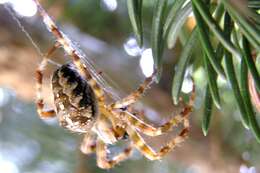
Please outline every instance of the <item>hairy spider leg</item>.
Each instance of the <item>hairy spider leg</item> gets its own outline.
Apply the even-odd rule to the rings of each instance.
[[[172,128],[177,126],[181,123],[186,119],[188,119],[188,115],[191,113],[192,109],[192,107],[185,107],[185,109],[179,114],[175,116],[168,121],[162,125],[158,127],[155,127],[151,125],[146,123],[129,112],[123,111],[120,114],[127,117],[129,124],[130,125],[134,127],[139,131],[146,135],[151,136],[158,136],[168,132],[172,130]]]
[[[76,50],[71,42],[58,28],[41,6],[37,0],[34,0],[39,10],[44,22],[47,27],[56,38],[56,41],[59,42],[67,54],[71,57],[73,62],[79,71],[81,75],[85,78],[93,90],[97,98],[98,103],[100,108],[104,109],[100,111],[103,115],[103,111],[106,110],[110,115],[111,111],[113,113],[109,116],[114,128],[116,123],[113,123],[112,117],[119,118],[117,114],[115,109],[119,109],[118,112],[120,112],[120,108],[124,108],[132,104],[138,100],[153,81],[153,77],[147,78],[144,83],[140,85],[138,89],[128,96],[117,102],[107,107],[104,102],[104,93],[103,91],[92,77],[87,68],[85,64],[81,62],[81,54]],[[148,158],[152,160],[159,159],[164,155],[173,149],[179,144],[186,138],[189,131],[189,123],[188,119],[184,119],[184,129],[180,132],[178,136],[173,139],[165,146],[158,152],[156,152],[146,144],[142,137],[140,136],[135,127],[127,124],[128,120],[123,118],[122,121],[125,126],[120,127],[122,132],[126,130],[135,147]],[[131,146],[118,155],[110,159],[108,158],[106,150],[106,145],[102,139],[98,137],[96,145],[96,149],[98,161],[98,165],[103,168],[110,168],[119,162],[127,158],[130,154],[132,150],[132,146]]]
[[[107,149],[107,145],[100,139],[98,137],[97,142],[97,146],[96,150],[97,154],[97,165],[101,168],[105,169],[109,169],[113,167],[120,162],[124,161],[125,160],[129,157],[131,156],[133,149],[132,145],[130,145],[121,152],[111,158],[108,157]]]
[[[80,147],[81,152],[85,154],[90,154],[96,151],[96,144],[97,136],[94,132],[90,131],[88,132],[84,135],[84,137]]]
[[[106,108],[102,111],[105,115],[109,116],[110,115],[114,115],[114,117],[123,121],[126,122],[132,126],[134,126],[139,131],[149,136],[157,136],[172,130],[173,127],[178,125],[186,119],[188,119],[189,114],[192,112],[195,98],[195,86],[193,83],[193,88],[191,94],[189,98],[189,103],[185,105],[181,112],[173,117],[169,121],[162,125],[158,127],[154,127],[151,125],[146,123],[142,120],[137,117],[136,116],[136,112],[138,115],[139,111],[135,110],[135,114],[130,113],[130,111],[124,110],[115,111],[108,107]],[[115,118],[112,116],[110,116],[111,122],[115,121]],[[131,110],[131,106],[130,109],[128,110]]]
[[[184,121],[184,127],[178,135],[179,136],[174,137],[171,141],[164,146],[157,152],[155,151],[148,145],[146,143],[144,140],[136,130],[135,128],[131,126],[127,126],[126,129],[127,132],[134,146],[147,158],[151,160],[156,160],[160,159],[165,155],[171,151],[177,146],[181,143],[187,138],[189,130],[189,121],[190,120],[186,119]]]
[[[83,78],[87,80],[88,84],[90,85],[93,90],[98,101],[100,105],[104,104],[104,93],[103,91],[95,80],[91,75],[87,68],[85,64],[81,62],[80,56],[73,46],[70,40],[62,33],[54,22],[49,16],[46,12],[41,6],[37,0],[33,0],[36,4],[39,11],[40,15],[43,19],[44,23],[49,30],[54,36],[55,37],[57,42],[62,46],[64,50],[71,58],[73,62],[79,71]]]
[[[42,96],[42,92],[43,76],[43,72],[48,63],[48,58],[56,51],[59,46],[60,45],[56,43],[51,47],[47,53],[43,58],[41,62],[38,66],[35,73],[36,77],[36,87],[37,97],[36,99],[37,111],[41,118],[50,118],[55,116],[55,110],[53,109],[45,110],[44,107],[45,104]]]
[[[125,126],[124,131],[125,129],[130,138],[134,146],[146,157],[151,160],[155,160],[160,159],[166,154],[172,150],[181,143],[185,140],[188,135],[189,129],[189,121],[187,117],[182,120],[183,121],[183,125],[184,127],[178,135],[178,136],[174,138],[158,152],[156,152],[149,146],[148,146],[144,140],[139,134],[136,130],[134,126],[126,124],[124,124]],[[144,124],[155,131],[154,132],[146,131],[141,131],[144,133],[152,136],[152,135],[156,134],[157,135],[161,134],[166,131],[159,130],[161,129],[159,128],[160,129],[151,126],[147,124]],[[110,110],[104,110],[104,113],[109,114],[109,113],[112,115],[117,113],[117,112]],[[114,116],[110,116],[111,122],[116,116],[116,115]]]
[[[133,92],[124,98],[115,102],[110,105],[111,108],[114,109],[124,108],[134,103],[141,98],[144,93],[148,88],[149,90],[150,85],[154,82],[156,74],[156,70],[154,70],[153,74],[149,77],[147,77],[141,85]]]
[[[126,117],[130,125],[133,126],[139,131],[146,135],[151,136],[157,136],[172,130],[172,128],[178,125],[185,120],[189,118],[189,116],[193,109],[193,106],[195,98],[195,88],[193,84],[193,87],[192,92],[189,98],[189,103],[186,105],[184,107],[180,113],[176,115],[167,122],[164,124],[158,127],[154,127],[146,123],[134,115],[127,111],[121,111],[120,113],[120,117]]]
[[[88,82],[93,89],[98,100],[100,104],[104,102],[104,93],[97,83],[92,77],[86,67],[86,65],[81,62],[80,57],[77,53],[69,39],[67,39],[65,35],[60,31],[54,22],[48,15],[45,11],[41,6],[37,0],[33,0],[36,4],[42,18],[46,26],[49,30],[55,37],[57,41],[61,44],[66,53],[71,56],[74,63],[79,70],[82,75]],[[142,95],[145,91],[147,89],[148,89],[150,84],[154,81],[154,77],[156,73],[156,69],[152,76],[147,78],[144,82],[145,83],[141,84],[139,88],[131,94],[125,98],[121,100],[116,102],[116,103],[111,105],[112,108],[121,108],[131,104],[137,101]]]

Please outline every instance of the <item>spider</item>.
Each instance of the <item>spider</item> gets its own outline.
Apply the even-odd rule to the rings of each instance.
[[[34,0],[46,26],[56,39],[56,43],[46,54],[36,70],[36,80],[37,98],[36,102],[38,115],[42,118],[51,118],[57,116],[59,122],[61,126],[73,132],[84,134],[83,141],[80,148],[83,153],[88,154],[96,152],[97,158],[97,164],[100,168],[107,169],[111,168],[120,162],[127,159],[131,154],[134,148],[138,150],[147,158],[151,160],[156,160],[161,159],[164,155],[168,153],[185,140],[189,131],[189,122],[188,117],[192,110],[193,104],[195,97],[195,91],[194,87],[188,103],[179,114],[170,119],[168,122],[158,127],[153,127],[137,117],[129,108],[142,97],[144,93],[154,81],[156,72],[151,76],[145,79],[143,83],[138,88],[123,99],[110,103],[106,103],[106,99],[104,91],[92,76],[87,67],[81,60],[80,54],[66,36],[60,31],[56,25],[41,6],[37,0]],[[44,100],[42,96],[42,92],[43,72],[53,52],[61,46],[71,58],[72,62],[59,66],[57,70],[53,73],[51,81],[52,90],[55,108],[49,110],[45,108]],[[140,132],[149,136],[156,136],[161,135],[170,131],[176,126],[183,123],[183,128],[178,135],[158,151],[156,151],[149,146],[140,135]],[[107,146],[110,144],[114,144],[118,141],[125,139],[129,139],[129,144],[122,152],[112,157],[108,157]]]

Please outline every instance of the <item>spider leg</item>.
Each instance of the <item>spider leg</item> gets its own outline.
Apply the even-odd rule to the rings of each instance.
[[[141,98],[144,93],[149,87],[153,82],[155,78],[156,73],[156,69],[152,75],[152,76],[146,78],[142,84],[133,92],[129,95],[122,99],[110,105],[111,108],[114,109],[123,108],[134,103]]]
[[[94,92],[100,104],[104,102],[104,93],[103,91],[97,83],[92,77],[90,73],[85,64],[81,62],[81,56],[75,48],[75,47],[72,42],[68,39],[64,33],[62,33],[54,22],[45,11],[37,0],[34,0],[34,1],[37,6],[38,10],[40,14],[43,19],[43,21],[46,26],[56,39],[57,42],[62,46],[64,50],[71,58],[73,62],[79,71],[83,78],[87,80],[88,84],[90,85]]]
[[[97,165],[101,168],[105,169],[109,169],[113,167],[120,162],[125,160],[130,156],[131,156],[133,148],[131,145],[115,156],[111,157],[113,158],[108,158],[107,146],[102,140],[98,138],[97,142],[97,146],[96,150],[97,154]]]
[[[139,131],[146,135],[153,136],[157,136],[172,130],[173,127],[178,125],[185,120],[189,120],[188,119],[189,114],[192,112],[195,98],[195,88],[193,84],[193,87],[192,92],[189,98],[189,102],[178,115],[176,115],[167,122],[164,124],[158,127],[154,127],[146,123],[137,117],[133,114],[128,111],[123,111],[125,110],[120,111],[119,116],[119,117],[124,118],[124,120],[128,122],[128,124],[129,124],[134,127]],[[110,110],[111,114],[114,113],[116,114],[117,112]]]
[[[113,115],[113,114],[117,117],[122,117],[123,121],[136,128],[137,128],[137,130],[145,134],[146,135],[153,136],[157,136],[172,130],[173,127],[178,125],[186,119],[188,119],[188,116],[192,110],[192,107],[188,106],[180,113],[180,114],[175,116],[167,122],[164,124],[158,127],[153,127],[153,126],[146,123],[134,115],[127,111],[116,112],[112,110],[107,110],[101,111],[105,114],[108,114]],[[110,118],[112,122],[115,121],[112,115]],[[119,123],[112,123],[115,124],[114,127],[117,127],[117,125],[115,125]],[[124,131],[120,132],[121,136]]]
[[[58,44],[54,44],[53,47],[51,47],[47,53],[43,58],[41,62],[37,68],[36,71],[36,89],[37,97],[36,99],[37,111],[41,118],[50,118],[55,116],[55,111],[54,109],[46,110],[44,108],[45,103],[44,102],[42,95],[42,90],[43,76],[43,72],[48,63],[48,59],[54,52],[59,46]]]
[[[134,127],[128,126],[126,128],[127,133],[128,133],[130,138],[133,143],[134,146],[147,158],[151,160],[156,160],[161,159],[161,158],[172,150],[186,139],[189,131],[189,122],[188,120],[184,120],[184,128],[180,133],[167,144],[161,148],[158,152],[154,151],[150,146],[148,146],[144,140],[135,129]]]
[[[96,145],[97,135],[93,132],[89,131],[91,132],[86,133],[84,136],[83,140],[81,144],[80,151],[81,149],[82,153],[86,154],[90,154],[94,152],[95,150],[96,152]]]
[[[129,124],[134,127],[139,131],[146,135],[151,136],[158,136],[163,134],[167,132],[172,130],[173,127],[177,126],[182,122],[187,119],[188,119],[188,115],[191,113],[192,109],[192,107],[188,106],[189,107],[185,107],[183,111],[180,114],[176,115],[167,122],[164,124],[158,127],[155,127],[146,123],[129,112],[123,111],[120,113],[122,117],[123,116],[127,117]]]

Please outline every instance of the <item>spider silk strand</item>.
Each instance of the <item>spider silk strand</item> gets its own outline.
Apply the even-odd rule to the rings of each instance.
[[[41,50],[40,48],[33,39],[31,35],[29,33],[25,28],[21,22],[14,13],[9,7],[8,5],[4,4],[4,7],[8,12],[12,18],[17,24],[18,26],[28,39],[32,44],[36,50],[38,54],[42,57],[44,56],[44,54]]]
[[[98,83],[112,99],[117,100],[121,99],[120,98],[120,97],[115,90],[104,78],[104,77],[97,72],[96,67],[89,57],[81,50],[77,44],[70,39],[56,24],[44,9],[38,1],[39,0],[33,0],[36,4],[41,17],[44,24],[48,31],[53,34],[52,29],[52,25],[56,27],[62,35],[62,36],[68,47],[66,48],[69,50],[65,50],[65,52],[76,51],[82,61],[83,61],[90,71],[91,75],[95,78]],[[109,80],[110,82],[113,80]]]
[[[101,76],[106,76],[107,80],[115,85],[114,81],[111,79],[105,74],[99,75],[101,74],[97,73],[96,68],[94,64],[90,59],[91,58],[87,57],[79,47],[79,46],[69,39],[67,35],[62,32],[62,33],[65,37],[70,43],[71,48],[77,51],[80,55],[80,57],[83,61],[88,67],[90,69],[91,73],[98,82],[111,97],[115,100],[121,99],[120,98],[120,97],[115,91],[112,86],[108,84],[108,82]],[[16,15],[10,8],[9,6],[5,4],[4,7],[21,30],[32,44],[36,50],[38,54],[42,57],[44,56],[44,53],[43,52],[26,29],[25,28],[20,20]],[[38,10],[43,11],[46,16],[48,17],[48,19],[54,23],[47,13],[40,5],[41,4],[37,4],[38,6]],[[61,66],[61,65],[51,60],[48,60],[48,62],[59,67]],[[50,31],[50,28],[47,26],[48,31]]]

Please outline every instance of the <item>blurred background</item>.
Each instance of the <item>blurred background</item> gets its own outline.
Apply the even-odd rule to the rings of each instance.
[[[108,171],[101,170],[96,165],[95,154],[88,156],[82,154],[79,149],[82,135],[73,134],[59,127],[57,119],[41,120],[37,114],[35,104],[35,83],[34,72],[41,59],[40,55],[48,50],[55,41],[43,24],[40,17],[36,13],[35,7],[30,0],[11,0],[12,4],[8,5],[7,0],[0,0],[0,173],[40,173],[44,172],[57,173],[123,172],[128,173],[209,173],[255,173],[260,172],[260,148],[249,130],[244,129],[240,121],[240,114],[234,102],[234,98],[226,81],[219,81],[221,88],[223,104],[221,110],[214,110],[209,136],[204,137],[200,126],[203,110],[203,101],[205,86],[205,78],[204,69],[200,68],[193,69],[193,73],[196,83],[196,96],[195,109],[191,116],[191,134],[187,141],[160,161],[149,161],[137,152],[128,160]],[[152,12],[154,0],[144,0],[144,21],[145,43],[142,49],[138,47],[132,31],[125,1],[116,0],[42,0],[41,3],[62,29],[83,51],[86,55],[85,61],[92,62],[95,67],[96,73],[102,72],[101,75],[114,90],[113,94],[120,97],[126,95],[136,88],[143,79],[151,74],[153,64],[149,40],[151,30]],[[160,83],[154,84],[137,106],[138,108],[143,109],[146,115],[145,119],[153,124],[158,125],[168,120],[170,116],[182,106],[173,106],[171,96],[171,85],[174,72],[174,65],[178,60],[181,46],[178,42],[174,49],[165,51],[163,75]],[[45,74],[44,93],[48,106],[52,106],[52,97],[50,87],[50,78],[55,66],[49,65]],[[167,142],[169,135],[156,138],[146,138],[153,147],[158,148],[162,145],[162,141]],[[60,50],[53,55],[53,59],[61,64],[68,62],[68,57]],[[187,30],[195,25],[192,15],[186,23]],[[190,92],[190,82],[188,79],[182,89],[184,93]],[[33,40],[27,38],[28,33]],[[17,23],[18,19],[21,24]]]

